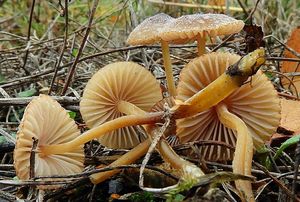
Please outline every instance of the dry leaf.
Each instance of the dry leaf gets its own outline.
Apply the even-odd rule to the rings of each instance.
[[[288,41],[287,42],[287,46],[288,46],[297,52],[300,53],[300,27],[299,27],[294,30],[293,30],[291,35]],[[298,63],[296,62],[285,61],[282,63],[281,70],[283,73],[294,72],[300,72],[300,64],[298,68],[297,67]],[[294,78],[290,77],[295,85],[297,89],[297,90],[299,94],[300,86],[300,76],[295,76]],[[289,88],[294,92],[295,92],[293,88],[294,87],[290,87],[290,81],[287,79],[283,77],[281,80],[283,85],[285,88]],[[284,57],[289,58],[297,58],[294,54],[287,50],[285,50],[284,53]]]
[[[298,134],[300,131],[300,101],[291,100],[281,99],[281,118],[280,127],[281,127],[287,130],[292,131],[295,133],[293,134]]]

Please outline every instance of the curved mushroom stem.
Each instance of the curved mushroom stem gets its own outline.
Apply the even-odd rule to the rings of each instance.
[[[128,126],[133,126],[137,125],[150,124],[158,123],[163,121],[162,118],[164,112],[158,112],[154,113],[149,113],[142,115],[131,115],[120,117],[116,119],[106,122],[101,125],[87,131],[80,136],[76,138],[69,142],[61,144],[55,145],[40,145],[38,149],[39,151],[39,155],[44,155],[59,154],[66,153],[71,151],[75,148],[80,146],[87,142],[99,137],[107,133],[120,128]]]
[[[199,35],[197,37],[197,42],[198,56],[200,56],[206,53],[205,47],[206,43],[205,34],[204,32],[203,36]]]
[[[252,137],[245,123],[237,116],[229,112],[226,105],[222,103],[216,106],[218,116],[220,121],[227,127],[237,131],[237,136],[236,147],[233,160],[233,173],[238,174],[246,175],[250,176],[251,172],[253,152],[254,147],[253,146],[253,142]],[[240,192],[241,198],[247,201],[255,201],[252,191],[251,182],[240,180],[236,180],[235,183],[236,187]]]
[[[164,160],[166,162],[170,163],[171,166],[176,169],[181,170],[183,175],[188,178],[197,178],[203,175],[205,175],[204,174],[201,169],[192,163],[180,157],[164,139],[161,139],[158,143],[157,148],[159,152]],[[157,132],[158,128],[154,125],[147,125],[146,129],[148,133],[152,137],[156,137],[155,133]]]
[[[151,140],[148,138],[143,142],[138,145],[122,156],[110,164],[109,166],[115,166],[124,165],[128,165],[133,163],[139,159],[146,154],[151,144]],[[102,182],[116,174],[120,172],[121,171],[117,169],[115,170],[104,172],[93,174],[89,177],[91,181],[93,184],[97,184]],[[96,167],[99,168],[101,167]]]
[[[200,168],[189,162],[183,159],[178,155],[176,153],[164,139],[163,139],[158,142],[157,148],[163,159],[167,162],[171,164],[171,166],[182,171],[184,175],[184,177],[188,179],[192,178],[196,178],[201,176],[204,174]],[[112,166],[127,165],[133,163],[147,153],[149,147],[151,143],[151,138],[154,134],[157,128],[155,125],[148,125],[144,126],[148,133],[148,135],[151,134],[148,139],[134,148],[112,163],[108,166]],[[120,101],[118,104],[118,108],[122,113],[135,115],[138,114],[143,114],[147,113],[133,104],[125,101]],[[121,171],[119,170],[114,170],[112,171],[104,172],[91,175],[90,178],[92,183],[97,184],[105,180]]]
[[[135,105],[129,102],[122,100],[120,100],[117,105],[118,111],[123,113],[127,115],[142,115],[148,113]]]
[[[161,44],[162,50],[163,59],[165,71],[167,84],[168,90],[170,94],[170,96],[176,96],[176,89],[173,74],[171,63],[169,47],[169,44],[165,41],[161,40]]]
[[[255,74],[259,68],[265,61],[265,51],[262,47],[250,53],[241,59],[239,62],[232,66],[224,73],[214,81],[205,88],[195,94],[183,103],[176,105],[172,107],[171,112],[176,120],[177,119],[192,116],[213,106],[217,104],[241,86],[248,78],[250,76]]]

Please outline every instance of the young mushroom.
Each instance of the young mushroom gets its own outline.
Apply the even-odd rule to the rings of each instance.
[[[71,120],[68,113],[54,100],[50,97],[45,95],[41,95],[38,97],[33,99],[26,108],[17,135],[17,140],[14,152],[14,164],[17,176],[22,180],[27,180],[34,177],[75,174],[76,173],[81,173],[83,169],[84,154],[82,145],[62,154],[52,155],[44,155],[40,153],[35,153],[36,149],[41,145],[62,144],[70,141],[76,138],[80,135],[80,131],[72,118]]]
[[[170,16],[163,13],[160,13],[146,19],[133,30],[130,34],[127,40],[127,43],[131,45],[147,45],[156,43],[160,42],[162,47],[162,52],[165,71],[168,90],[171,96],[175,96],[176,94],[176,89],[171,65],[171,61],[169,51],[169,46],[167,42],[161,39],[160,35],[159,35],[164,26],[171,21],[175,19],[171,17]]]
[[[199,57],[205,53],[205,49],[206,37],[213,37],[232,34],[237,33],[242,30],[244,26],[244,22],[240,20],[237,20],[229,16],[222,14],[193,14],[191,15],[185,15],[178,18],[167,23],[163,29],[160,33],[160,37],[165,41],[169,43],[176,44],[183,44],[187,43],[191,41],[197,41],[198,53]]]
[[[80,103],[80,110],[83,119],[89,128],[93,128],[106,122],[128,114],[132,114],[132,110],[139,108],[145,111],[149,111],[154,104],[162,98],[161,92],[159,84],[151,73],[141,66],[132,62],[118,62],[107,65],[98,71],[88,82],[85,88],[82,99]],[[108,133],[98,139],[101,144],[110,148],[132,148],[142,142],[146,138],[137,130],[137,126],[128,126]]]
[[[254,149],[253,142],[256,149],[260,147],[269,139],[276,130],[279,124],[280,118],[280,109],[279,100],[277,93],[272,84],[262,72],[258,71],[256,75],[252,77],[249,84],[244,85],[236,90],[226,98],[213,107],[199,113],[192,117],[181,119],[177,121],[177,134],[182,142],[187,142],[199,140],[210,140],[223,142],[236,147],[233,159],[233,172],[238,174],[251,175],[252,158]],[[180,80],[177,91],[179,93],[177,98],[183,101],[187,100],[201,90],[205,90],[208,85],[218,78],[224,71],[228,71],[227,68],[233,65],[241,59],[238,55],[226,53],[210,53],[191,61],[182,71],[180,75]],[[228,160],[232,159],[233,154],[230,150],[219,145],[202,146],[200,151],[205,159],[216,161]],[[238,180],[235,186],[244,194],[247,201],[254,201],[250,182]],[[219,92],[215,91],[212,93],[216,94]],[[243,59],[240,63],[244,63]]]

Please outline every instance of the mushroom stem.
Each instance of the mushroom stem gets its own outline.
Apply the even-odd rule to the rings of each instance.
[[[170,94],[170,96],[176,96],[176,89],[173,74],[171,63],[169,47],[169,45],[166,41],[162,40],[161,39],[161,43],[163,59],[165,71],[167,84],[168,90]]]
[[[129,102],[122,100],[120,100],[117,105],[118,111],[119,111],[127,115],[142,115],[148,113],[135,105]]]
[[[201,176],[204,174],[201,169],[192,163],[181,158],[164,139],[161,139],[158,143],[157,148],[164,161],[170,163],[171,166],[176,169],[180,170],[184,173],[182,174],[187,174],[190,176],[196,177]],[[149,135],[150,133],[151,137],[156,137],[155,133],[157,132],[158,128],[153,125],[149,125],[146,129]]]
[[[237,131],[237,136],[236,147],[232,164],[233,164],[233,173],[238,174],[246,175],[250,176],[251,172],[253,152],[254,147],[253,146],[253,141],[248,129],[245,123],[237,116],[229,112],[225,104],[222,103],[216,106],[218,116],[220,121],[227,127]],[[235,183],[236,187],[239,191],[242,199],[246,199],[246,201],[254,201],[254,197],[252,191],[251,182],[242,180],[236,180]]]
[[[128,165],[136,161],[146,154],[151,143],[151,140],[148,138],[143,142],[138,145],[134,148],[125,154],[109,165],[110,166]],[[117,169],[115,170],[104,172],[93,174],[89,177],[91,181],[93,184],[97,184],[102,182],[107,179],[121,171],[118,169]],[[100,166],[96,167],[99,168],[100,168]]]
[[[185,175],[189,177],[187,178],[200,176],[204,174],[200,168],[189,162],[183,159],[178,155],[176,153],[164,139],[163,139],[158,142],[157,148],[162,157],[166,162],[170,163],[173,168],[182,170]],[[127,165],[133,163],[147,153],[148,150],[151,143],[151,137],[154,137],[154,134],[157,128],[155,125],[147,125],[144,126],[147,131],[149,138],[134,148],[112,163],[108,166],[112,166]],[[118,104],[118,110],[129,115],[145,114],[146,112],[141,109],[133,104],[125,101],[120,101]],[[103,181],[120,172],[120,170],[115,170],[94,174],[90,176],[91,181],[93,184],[97,184]]]
[[[262,48],[260,48],[242,58],[239,62],[232,66],[225,72],[219,77],[205,88],[195,94],[183,103],[175,105],[171,110],[175,119],[193,116],[194,115],[217,104],[241,86],[248,78],[250,76],[254,75],[262,64],[265,62],[265,50]]]
[[[55,145],[40,145],[39,148],[40,155],[62,154],[63,153],[69,152],[79,147],[85,143],[92,140],[93,139],[101,137],[103,135],[107,134],[107,133],[120,128],[128,126],[132,126],[146,124],[151,124],[159,122],[163,121],[162,120],[163,112],[157,112],[155,113],[148,113],[144,115],[134,115],[124,116],[105,123],[99,126],[89,130],[84,133],[80,136],[76,138],[69,142],[61,144]]]
[[[205,46],[206,44],[205,35],[204,33],[202,37],[200,34],[197,36],[197,44],[198,52],[198,56],[200,56],[206,53]]]

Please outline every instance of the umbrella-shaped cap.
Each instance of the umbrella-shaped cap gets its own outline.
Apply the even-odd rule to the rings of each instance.
[[[258,71],[256,75],[252,77],[251,82],[244,85],[234,92],[224,100],[222,102],[226,104],[230,112],[236,115],[244,121],[253,137],[256,148],[262,145],[265,141],[269,139],[276,130],[279,124],[280,118],[280,109],[279,100],[277,93],[272,84],[262,72]],[[190,62],[182,71],[180,75],[180,81],[178,87],[178,99],[186,100],[196,93],[204,88],[218,77],[231,65],[237,62],[241,58],[237,55],[226,53],[211,53],[198,58]],[[226,143],[235,147],[236,137],[236,132],[224,126],[219,119],[215,107],[213,107],[190,118],[182,119],[177,122],[177,133],[180,138],[181,142],[185,142],[201,140],[207,140]],[[232,158],[233,152],[229,149],[223,146],[212,144],[214,145],[201,147],[201,152],[206,159],[215,160],[227,160]]]
[[[154,76],[148,71],[141,66],[132,62],[116,62],[108,65],[99,70],[89,81],[84,91],[82,100],[80,103],[80,110],[83,118],[88,126],[91,128],[98,126],[105,122],[115,119],[124,115],[124,114],[119,111],[117,106],[119,101],[126,101],[135,105],[145,111],[149,111],[154,104],[162,98],[160,87]],[[129,126],[131,127],[125,127],[109,133],[99,138],[100,143],[111,148],[131,148],[135,146],[145,139],[145,138],[142,134],[138,132],[137,127]]]
[[[64,109],[54,100],[50,97],[45,95],[41,95],[38,97],[33,99],[26,108],[24,115],[17,134],[17,141],[14,153],[14,164],[18,178],[24,180],[29,179],[30,163],[31,150],[32,150],[34,139],[38,140],[37,149],[38,150],[39,145],[47,145],[67,143],[80,135],[80,131],[74,121]],[[84,157],[83,147],[79,148],[75,148],[72,152],[61,154],[44,156],[37,153],[35,155],[35,164],[30,166],[34,167],[34,173],[35,177],[42,176],[67,175],[82,172]]]
[[[240,20],[237,20],[229,16],[222,14],[194,14],[190,15],[185,15],[167,23],[163,30],[160,34],[160,37],[164,40],[170,43],[176,43],[180,44],[189,42],[190,41],[196,40],[197,36],[203,37],[205,33],[206,34],[212,37],[226,35],[230,34],[237,33],[242,30],[243,26],[244,26],[244,22]]]
[[[127,40],[127,43],[131,45],[144,45],[153,44],[159,42],[161,38],[160,39],[159,34],[163,28],[166,24],[175,19],[164,13],[160,13],[146,19],[133,30],[130,34]]]

